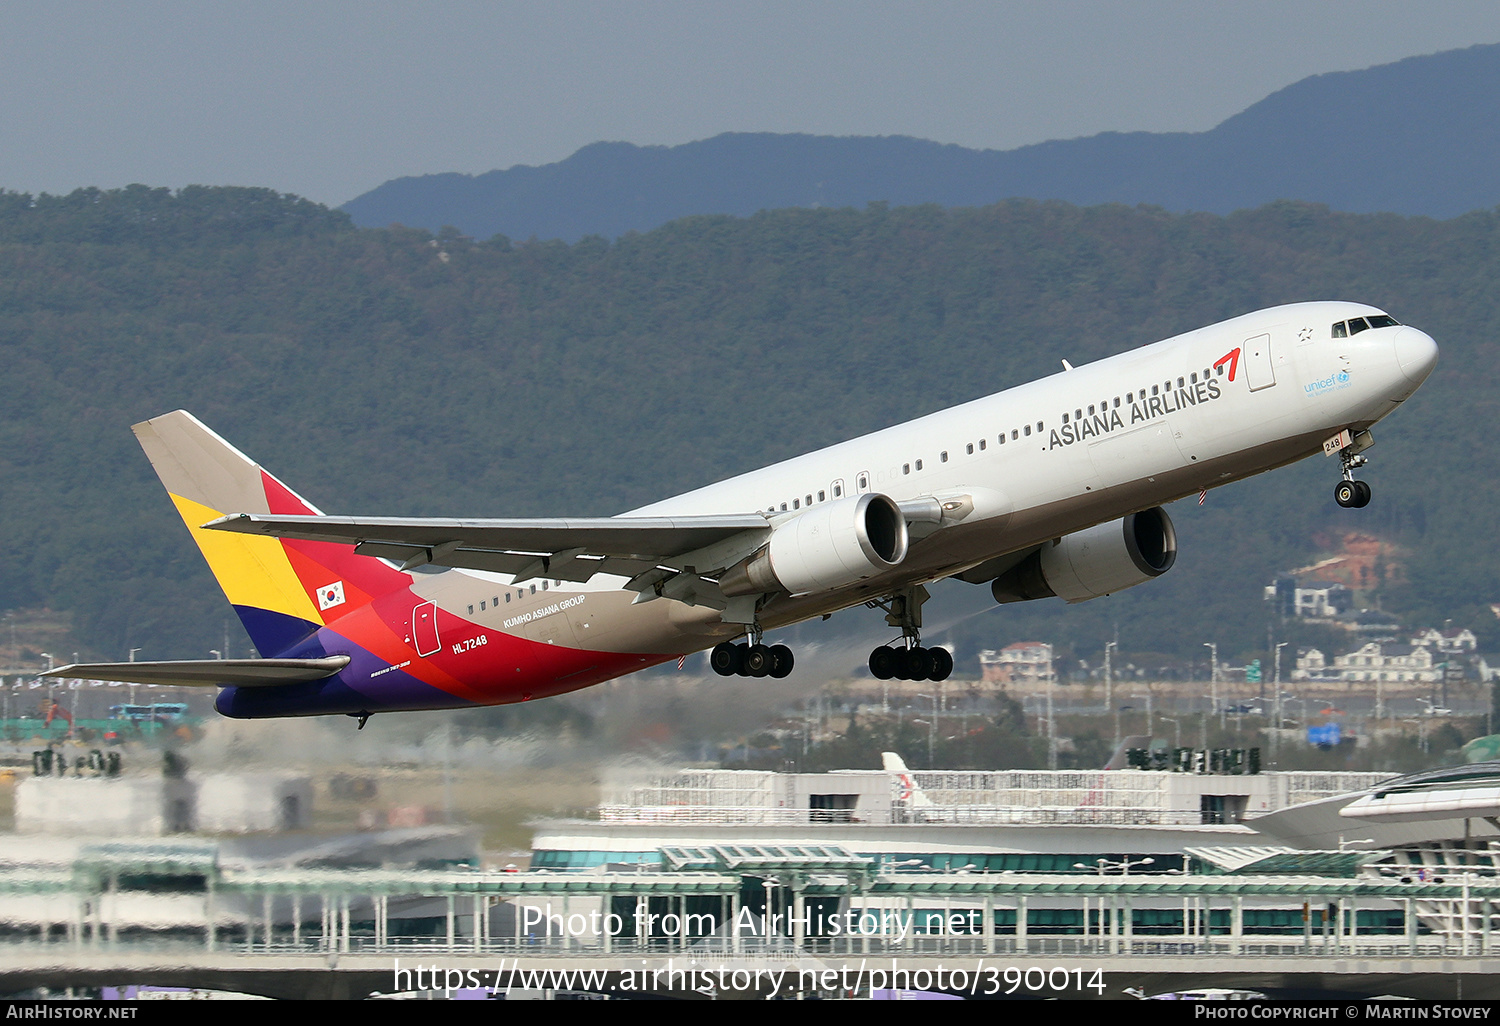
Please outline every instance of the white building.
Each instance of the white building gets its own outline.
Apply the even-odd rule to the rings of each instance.
[[[1298,681],[1355,683],[1364,682],[1412,682],[1429,683],[1441,680],[1443,670],[1430,647],[1419,645],[1401,645],[1379,642],[1369,642],[1352,652],[1334,657],[1330,666],[1323,651],[1313,648],[1299,651],[1292,679]]]
[[[999,651],[983,650],[979,657],[983,681],[999,683],[1050,681],[1056,680],[1053,665],[1053,649],[1050,644],[1038,642],[1022,642],[1009,645]]]

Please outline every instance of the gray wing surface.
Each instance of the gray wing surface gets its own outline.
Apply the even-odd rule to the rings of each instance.
[[[699,573],[722,569],[762,545],[771,527],[761,514],[673,517],[546,519],[448,519],[315,516],[238,513],[206,523],[203,528],[283,538],[351,544],[357,553],[399,562],[405,571],[422,565],[475,569],[513,575],[520,581],[539,576],[583,583],[599,572],[638,579],[664,566],[679,571],[690,565]]]

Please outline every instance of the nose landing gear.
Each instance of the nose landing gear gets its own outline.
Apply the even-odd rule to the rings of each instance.
[[[1331,454],[1337,450],[1340,459],[1342,480],[1335,486],[1334,497],[1337,504],[1345,508],[1363,508],[1371,501],[1371,488],[1366,482],[1354,480],[1354,471],[1369,462],[1362,453],[1375,443],[1371,433],[1365,430],[1353,435],[1346,430],[1324,444],[1325,454]]]
[[[1361,508],[1367,505],[1371,499],[1371,488],[1366,482],[1349,479],[1339,482],[1334,491],[1336,504],[1346,508]]]

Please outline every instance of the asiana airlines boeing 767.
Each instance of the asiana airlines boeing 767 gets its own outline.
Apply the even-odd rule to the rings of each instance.
[[[1371,489],[1354,476],[1373,440],[1369,429],[1408,399],[1434,368],[1438,348],[1427,334],[1367,305],[1320,301],[1258,311],[1057,374],[611,517],[568,519],[442,519],[327,516],[183,410],[137,424],[134,432],[263,659],[67,665],[53,676],[218,687],[217,710],[237,719],[347,713],[363,721],[374,713],[512,703],[569,692],[704,649],[720,675],[786,676],[794,662],[790,648],[764,644],[763,632],[861,604],[878,604],[901,635],[871,652],[874,677],[942,680],[954,666],[947,651],[920,642],[925,585],[947,578],[989,585],[998,603],[1056,597],[1079,603],[1165,574],[1176,558],[1176,534],[1162,504],[1321,453],[1337,459],[1336,502],[1348,508],[1368,504]]]

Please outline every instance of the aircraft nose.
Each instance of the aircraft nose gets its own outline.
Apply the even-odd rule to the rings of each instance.
[[[1414,384],[1420,384],[1428,376],[1435,366],[1438,355],[1438,349],[1432,338],[1420,330],[1410,327],[1403,327],[1395,336],[1394,345],[1398,363],[1405,377]]]

